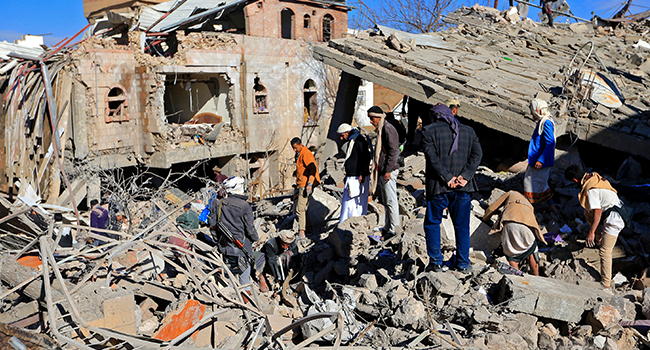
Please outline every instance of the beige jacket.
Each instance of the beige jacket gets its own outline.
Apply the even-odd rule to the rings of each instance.
[[[489,235],[502,231],[505,222],[516,222],[528,226],[533,232],[538,240],[547,244],[540,230],[536,220],[532,204],[520,193],[516,191],[509,191],[500,197],[496,202],[489,206],[485,212],[483,219],[485,221],[489,220],[498,208],[503,207],[502,215],[497,221],[490,232]]]

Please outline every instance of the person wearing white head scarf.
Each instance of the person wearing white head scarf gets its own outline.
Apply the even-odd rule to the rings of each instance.
[[[351,217],[355,217],[367,214],[367,208],[369,195],[370,165],[371,155],[368,141],[365,136],[361,134],[359,130],[346,123],[342,123],[337,130],[341,139],[347,141],[344,145],[343,149],[346,155],[343,167],[346,176],[340,218],[341,223]]]
[[[532,135],[529,145],[528,156],[528,166],[524,178],[524,194],[529,201],[533,204],[549,202],[551,210],[555,210],[554,204],[551,198],[553,194],[548,184],[548,179],[551,167],[554,165],[555,149],[555,123],[549,111],[548,104],[544,101],[540,99],[534,99],[530,105],[531,114],[537,123]]]

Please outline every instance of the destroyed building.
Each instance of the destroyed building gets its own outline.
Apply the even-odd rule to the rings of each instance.
[[[571,146],[580,139],[647,159],[647,92],[648,53],[643,48],[650,24],[643,22],[612,30],[580,24],[550,30],[508,12],[477,6],[448,14],[445,20],[458,25],[438,34],[413,35],[381,27],[348,37],[333,36],[327,45],[280,37],[299,35],[298,26],[316,26],[313,11],[310,22],[291,21],[288,13],[275,12],[274,37],[258,37],[237,26],[239,6],[254,6],[250,11],[260,11],[273,1],[214,3],[210,10],[185,9],[164,3],[128,1],[104,11],[87,7],[94,34],[64,54],[42,52],[42,48],[11,47],[0,69],[5,102],[2,119],[7,187],[20,180],[18,199],[0,197],[0,347],[19,349],[298,349],[314,345],[329,349],[456,349],[479,350],[530,349],[554,350],[605,349],[632,350],[650,346],[650,207],[641,165],[630,157],[616,174],[602,173],[616,185],[640,185],[621,195],[632,211],[632,224],[621,232],[613,256],[615,289],[602,291],[598,279],[599,249],[584,246],[587,227],[574,188],[562,175],[562,167],[581,160],[578,148],[558,149],[551,176],[559,212],[536,211],[537,222],[549,245],[540,246],[540,277],[509,267],[499,249],[500,237],[489,234],[491,222],[482,221],[486,208],[507,190],[522,190],[522,167],[495,171],[482,164],[475,175],[479,191],[472,194],[470,219],[472,272],[424,272],[429,260],[423,229],[425,158],[421,151],[406,152],[397,182],[401,221],[400,233],[386,239],[376,236],[386,211],[376,199],[369,203],[369,214],[339,222],[343,159],[335,157],[333,131],[343,121],[352,121],[360,79],[433,104],[454,96],[462,101],[461,121],[486,125],[494,137],[527,140],[534,124],[527,118],[527,104],[534,95],[549,100]],[[121,208],[129,218],[113,229],[88,228],[87,212],[79,219],[71,215],[75,197],[93,196],[82,172],[138,164],[155,168],[212,157],[228,167],[234,154],[249,154],[251,169],[258,158],[282,166],[287,138],[329,133],[330,143],[318,145],[323,185],[315,188],[308,213],[309,237],[299,248],[304,260],[303,270],[265,293],[254,283],[241,285],[214,248],[196,237],[210,228],[184,229],[175,220],[185,208],[197,214],[209,204],[217,187],[210,180],[198,191],[186,193],[166,181],[152,192],[139,192],[129,198],[129,207]],[[260,237],[253,249],[295,227],[291,195],[276,195],[254,202],[254,225]],[[343,71],[338,90],[328,92],[328,77],[310,77],[312,57]],[[453,224],[448,215],[441,224],[442,247],[448,260],[456,246]],[[572,58],[586,41],[594,41],[593,60],[585,59],[592,49],[578,55],[576,74],[572,74]],[[49,193],[53,181],[67,182],[62,192]],[[69,177],[58,179],[58,155]],[[67,234],[75,238],[70,248],[59,244]],[[344,8],[344,4],[324,0],[319,6]],[[117,183],[118,187],[139,187],[133,180]],[[276,129],[282,142],[274,143],[271,130]],[[50,124],[59,126],[53,143]],[[304,15],[292,4],[294,19]],[[56,206],[39,200],[54,197]],[[320,122],[332,113],[332,124]],[[163,15],[168,23],[156,28]],[[183,22],[184,29],[167,27]]]
[[[269,157],[291,156],[288,139],[301,135],[309,145],[317,145],[323,116],[329,115],[328,92],[335,91],[337,83],[310,52],[317,43],[342,37],[347,30],[347,12],[350,8],[345,2],[312,0],[303,2],[267,1],[191,1],[154,3],[126,1],[84,1],[85,13],[92,25],[74,48],[64,47],[70,39],[41,56],[50,71],[46,87],[39,70],[35,70],[42,48],[25,51],[16,45],[3,48],[3,108],[0,114],[2,141],[0,186],[5,193],[14,192],[14,185],[23,190],[31,186],[35,193],[52,203],[58,203],[61,184],[54,158],[60,157],[65,170],[79,180],[74,185],[75,189],[88,188],[94,199],[98,194],[96,180],[81,176],[90,170],[119,168],[138,165],[155,168],[169,168],[175,164],[210,159],[221,167],[236,155],[245,155],[243,169],[250,168],[254,176],[262,176],[267,190],[286,180],[279,176],[278,162],[268,162]],[[54,137],[50,122],[54,123],[59,137]],[[254,171],[270,167],[263,175]]]
[[[453,97],[463,102],[461,117],[527,141],[534,127],[528,106],[535,96],[551,102],[551,107],[558,112],[556,134],[586,141],[650,160],[650,100],[647,93],[650,62],[647,58],[649,45],[643,31],[626,31],[621,28],[595,27],[590,23],[576,23],[556,29],[543,28],[529,19],[522,21],[513,8],[511,17],[500,15],[500,11],[486,7],[472,7],[446,16],[443,20],[454,27],[443,32],[416,35],[378,26],[378,35],[373,31],[362,32],[356,36],[332,40],[328,45],[315,48],[315,56],[325,63],[343,71],[341,88],[338,95],[341,100],[333,115],[332,125],[352,121],[353,110],[344,101],[356,97],[360,79],[364,79],[430,104],[435,104]],[[647,16],[634,16],[636,21],[644,22]],[[632,22],[632,26],[642,26],[637,22]]]

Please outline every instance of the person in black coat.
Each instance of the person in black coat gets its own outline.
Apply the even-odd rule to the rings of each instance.
[[[456,238],[457,248],[456,252],[457,264],[456,268],[463,273],[471,270],[469,255],[470,238],[469,225],[471,206],[471,198],[470,193],[478,190],[474,180],[474,175],[482,157],[482,150],[478,139],[472,127],[460,124],[453,114],[450,108],[443,104],[437,104],[431,111],[434,122],[425,128],[423,132],[423,145],[426,161],[426,199],[427,207],[424,225],[424,229],[430,263],[426,270],[442,271],[443,256],[441,252],[440,225],[444,209],[448,208],[454,227]]]

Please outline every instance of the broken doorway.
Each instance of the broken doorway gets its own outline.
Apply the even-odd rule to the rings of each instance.
[[[230,122],[230,114],[228,98],[229,86],[224,76],[219,74],[208,75],[198,74],[169,74],[166,76],[164,100],[165,115],[169,123],[176,123],[183,124],[193,120],[198,123],[206,121],[211,123],[226,122]]]

